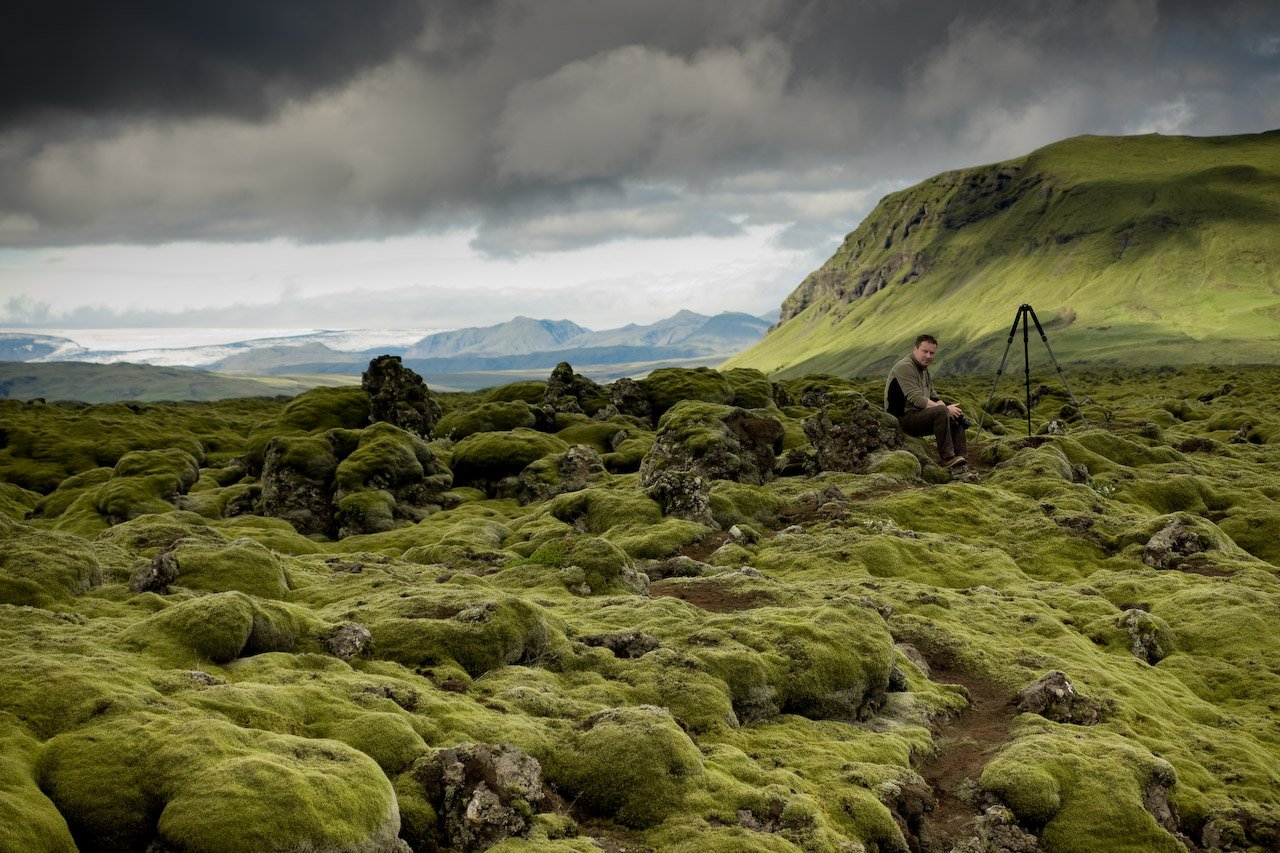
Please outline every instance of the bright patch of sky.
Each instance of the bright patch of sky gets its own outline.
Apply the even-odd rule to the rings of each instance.
[[[727,310],[763,314],[773,309],[822,257],[778,245],[781,226],[745,228],[739,236],[621,240],[580,249],[502,259],[486,256],[472,247],[474,231],[328,244],[298,244],[281,240],[244,244],[175,243],[157,246],[114,245],[1,251],[0,256],[0,325],[69,330],[79,328],[218,325],[222,329],[260,328],[264,336],[282,330],[281,317],[308,320],[291,328],[451,328],[500,322],[518,314],[574,321],[593,329],[657,321],[684,308],[712,315]],[[218,343],[221,332],[201,336],[201,343]]]

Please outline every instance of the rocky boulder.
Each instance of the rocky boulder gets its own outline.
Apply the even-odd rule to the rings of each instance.
[[[630,416],[648,421],[652,419],[653,408],[648,396],[643,388],[634,380],[625,377],[617,380],[609,386],[609,403],[601,413],[610,416],[618,414]]]
[[[986,806],[966,837],[953,843],[950,849],[951,853],[1042,853],[1037,837],[1018,826],[1014,813],[1005,806],[994,804]]]
[[[287,520],[302,534],[328,534],[333,531],[332,484],[338,463],[331,444],[325,437],[295,437],[281,436],[272,439],[266,447],[262,475],[262,493],[260,510],[263,514]]]
[[[177,560],[171,550],[165,550],[154,557],[152,561],[139,567],[132,576],[129,587],[131,592],[137,593],[146,592],[154,592],[160,594],[167,594],[170,586],[176,582],[179,576],[179,568]]]
[[[513,486],[514,496],[521,505],[547,500],[559,494],[583,490],[594,479],[605,473],[604,463],[598,451],[587,445],[573,445],[566,452],[536,460],[528,465],[517,477]]]
[[[372,636],[370,631],[363,626],[353,622],[344,622],[333,629],[322,638],[324,648],[331,654],[346,662],[358,657],[365,656]]]
[[[815,451],[817,464],[821,470],[860,473],[865,471],[874,452],[902,447],[903,435],[894,418],[860,394],[850,391],[831,391],[821,396],[819,411],[803,421],[803,428]]]
[[[1149,539],[1144,548],[1142,559],[1145,564],[1159,570],[1175,569],[1186,559],[1199,554],[1208,549],[1209,545],[1196,531],[1192,529],[1181,519],[1175,517],[1168,524]]]
[[[453,475],[420,437],[387,423],[378,423],[360,432],[336,469],[333,500],[340,536],[379,532],[419,521],[442,507],[443,495],[452,485]]]
[[[426,384],[418,374],[403,366],[400,356],[382,355],[371,360],[368,368],[362,375],[362,388],[369,398],[370,423],[386,422],[419,436],[428,438],[441,414],[440,406],[429,397]]]
[[[541,805],[544,797],[541,767],[537,760],[511,744],[463,744],[456,747],[437,750],[417,760],[409,772],[437,814],[438,847],[467,851],[484,850],[507,838],[526,836],[532,826],[532,817]]]
[[[710,482],[704,477],[691,471],[675,470],[663,470],[655,473],[649,477],[645,493],[660,505],[665,515],[693,521],[718,530],[719,526],[714,520],[710,502]]]
[[[1083,725],[1094,725],[1101,721],[1108,708],[1106,703],[1080,695],[1062,671],[1055,670],[1049,672],[1033,683],[1021,690],[1016,698],[1016,710],[1020,713],[1033,713],[1055,722]]]
[[[724,479],[761,485],[772,477],[783,438],[783,427],[777,419],[759,412],[730,406],[686,400],[676,404],[660,420],[656,438],[640,464],[640,483],[650,497],[661,505],[665,514],[717,527],[712,518],[709,495],[711,480]]]
[[[1162,619],[1140,609],[1128,609],[1118,619],[1118,626],[1127,632],[1130,639],[1130,651],[1136,657],[1145,662],[1153,665],[1158,663],[1172,652],[1174,645],[1173,635],[1169,625]]]
[[[772,479],[777,456],[781,451],[784,432],[781,423],[775,418],[758,412],[725,405],[683,400],[660,419],[654,443],[640,465],[640,484],[646,488],[655,484],[663,472],[674,471],[690,472],[709,480],[724,479],[759,485]]]
[[[608,396],[605,389],[590,379],[574,372],[572,366],[567,362],[560,362],[553,370],[548,380],[542,403],[556,412],[592,414],[605,405]]]
[[[656,637],[638,630],[631,630],[622,632],[583,636],[580,640],[586,645],[596,647],[602,647],[611,651],[616,657],[630,659],[638,658],[655,650],[662,645]]]

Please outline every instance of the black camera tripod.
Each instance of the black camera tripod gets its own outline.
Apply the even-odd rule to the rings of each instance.
[[[988,398],[977,426],[977,434],[980,435],[987,411],[995,394],[996,387],[1003,372],[1009,351],[1020,323],[1023,331],[1027,432],[1029,438],[1031,434],[1031,400],[1029,354],[1029,320],[1034,323],[1044,345],[1069,397],[1084,421],[1082,408],[1070,388],[1065,374],[1059,365],[1050,346],[1046,335],[1032,307],[1024,303],[1019,308],[1009,334],[1008,340]]]

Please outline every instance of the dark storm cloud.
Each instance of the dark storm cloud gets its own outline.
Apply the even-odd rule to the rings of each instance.
[[[940,170],[1012,156],[1078,133],[1238,133],[1280,126],[1280,8],[1262,0],[1208,4],[1183,0],[1048,0],[947,3],[880,0],[553,0],[488,3],[343,2],[32,4],[7,31],[1,69],[24,84],[5,87],[0,116],[0,246],[183,240],[346,239],[461,226],[478,227],[477,246],[496,255],[567,249],[620,238],[736,234],[746,224],[779,224],[789,246],[849,230],[883,192]]]
[[[52,112],[93,117],[145,115],[182,116],[221,114],[253,119],[266,118],[287,98],[304,97],[344,82],[363,69],[386,60],[412,41],[424,25],[425,9],[420,0],[269,0],[220,0],[206,3],[159,0],[104,2],[92,0],[28,0],[7,11],[0,37],[0,78],[10,82],[0,92],[0,123],[7,124]]]

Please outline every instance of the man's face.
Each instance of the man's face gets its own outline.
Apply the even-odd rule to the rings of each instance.
[[[928,367],[935,358],[937,351],[937,345],[929,341],[923,341],[913,349],[913,357],[916,362],[924,367]]]

